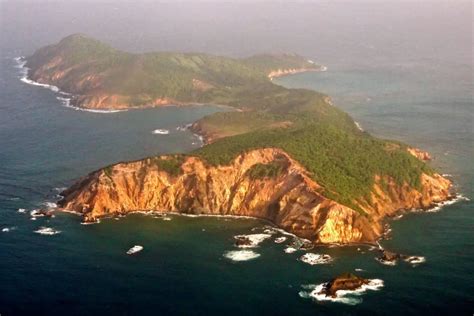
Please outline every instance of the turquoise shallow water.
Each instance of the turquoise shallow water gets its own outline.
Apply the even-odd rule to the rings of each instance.
[[[365,247],[319,248],[313,251],[329,254],[336,259],[331,264],[311,266],[296,259],[303,253],[285,254],[285,244],[279,245],[267,240],[253,250],[261,256],[251,261],[233,262],[222,255],[233,249],[233,235],[251,233],[254,228],[261,229],[266,223],[250,219],[194,218],[174,216],[168,221],[138,214],[118,220],[108,219],[97,225],[80,225],[80,218],[70,214],[57,214],[55,218],[32,221],[27,214],[17,213],[18,208],[32,209],[54,199],[56,188],[65,187],[84,174],[109,163],[140,158],[157,153],[188,151],[200,145],[195,135],[175,129],[219,109],[211,107],[168,108],[107,114],[88,113],[63,107],[52,91],[22,83],[12,55],[1,59],[0,121],[0,227],[12,230],[0,233],[0,311],[1,315],[32,314],[58,315],[69,314],[190,314],[209,315],[225,313],[231,315],[252,314],[292,315],[335,314],[405,314],[436,313],[472,314],[474,289],[471,271],[474,262],[473,203],[464,201],[444,208],[438,213],[412,214],[392,223],[392,237],[381,244],[400,253],[424,256],[427,262],[416,267],[402,263],[392,267],[382,265],[375,260],[376,253]],[[382,137],[391,137],[414,144],[433,153],[435,157],[433,164],[443,172],[451,174],[459,192],[470,198],[474,197],[472,109],[472,90],[464,65],[440,65],[431,69],[431,61],[419,60],[408,65],[366,64],[356,65],[330,64],[328,73],[308,73],[281,79],[277,82],[287,86],[312,88],[330,94],[336,103],[354,116],[366,130]],[[358,305],[314,301],[299,295],[303,285],[321,283],[339,273],[361,269],[360,276],[384,280],[384,287],[377,291],[369,291],[354,299]],[[47,236],[34,233],[41,225],[61,230],[59,235]],[[126,256],[125,251],[137,243],[146,248],[136,256]],[[170,135],[152,135],[152,131],[158,128],[170,129]]]

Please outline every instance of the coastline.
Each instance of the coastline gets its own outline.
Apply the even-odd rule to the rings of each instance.
[[[20,56],[13,59],[17,62],[16,68],[20,69],[20,73],[21,75],[20,80],[26,84],[36,86],[50,90],[55,93],[63,96],[56,96],[56,99],[60,101],[62,105],[67,108],[73,109],[77,111],[82,111],[94,113],[101,113],[105,114],[121,112],[127,111],[127,109],[119,110],[115,109],[104,109],[106,110],[91,109],[75,106],[71,104],[73,94],[60,90],[59,87],[53,85],[37,82],[29,78],[28,75],[30,69],[26,65],[27,61],[24,56]]]

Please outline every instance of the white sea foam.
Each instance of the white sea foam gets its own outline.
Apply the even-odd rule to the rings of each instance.
[[[358,272],[362,272],[366,270],[360,268],[356,268],[355,271]]]
[[[131,255],[139,252],[143,250],[144,247],[140,245],[136,245],[132,247],[126,252],[126,254]]]
[[[20,208],[16,211],[19,213],[26,213],[26,209],[22,208]]]
[[[299,258],[301,261],[311,265],[323,264],[327,264],[333,261],[333,259],[330,255],[324,254],[306,253]]]
[[[283,237],[279,237],[274,240],[274,242],[280,244],[278,243],[282,243],[287,240],[287,237],[281,236]]]
[[[45,205],[47,208],[52,209],[56,209],[58,207],[57,203],[53,202],[51,202],[47,201],[42,204]]]
[[[60,101],[63,106],[77,111],[81,111],[93,113],[105,114],[123,112],[128,111],[125,109],[120,109],[122,110],[114,109],[90,109],[86,108],[78,107],[71,105],[71,98],[70,98],[58,96],[55,98]],[[67,95],[71,95],[65,92],[59,91],[60,94]]]
[[[413,266],[417,266],[418,265],[426,262],[426,258],[422,256],[409,256],[405,258],[404,257],[404,261],[413,265]]]
[[[359,289],[353,290],[338,290],[336,293],[336,297],[327,296],[322,292],[327,283],[323,283],[318,285],[311,285],[301,286],[307,291],[300,291],[299,293],[300,297],[305,298],[311,298],[318,301],[328,301],[341,303],[350,305],[354,305],[358,304],[362,302],[362,298],[360,296],[368,290],[377,291],[381,289],[384,285],[383,280],[377,279],[371,279],[368,284],[362,285]]]
[[[403,218],[404,215],[402,214],[400,214],[396,216],[392,219],[395,220],[401,220],[399,219]]]
[[[40,227],[39,229],[34,232],[43,235],[55,235],[60,233],[61,231],[53,229],[54,228],[46,227]]]
[[[168,135],[169,134],[169,130],[163,129],[156,129],[152,131],[152,135],[153,134]]]
[[[355,124],[358,129],[362,132],[364,131],[364,130],[359,122],[355,121],[354,122]]]
[[[170,217],[162,217],[162,220],[165,221],[170,221],[173,219]]]
[[[256,247],[265,240],[271,237],[271,234],[250,234],[248,235],[238,235],[233,237],[236,239],[242,239],[244,238],[249,240],[249,244],[247,245],[240,245],[237,247],[242,248],[254,248]]]
[[[288,246],[288,247],[284,249],[284,252],[287,253],[293,253],[297,251],[299,249],[297,249],[293,247]]]
[[[5,232],[9,232],[16,229],[16,227],[14,226],[10,227],[6,227],[2,228],[2,230],[0,231],[7,233]]]
[[[39,210],[35,209],[30,212],[30,216],[33,218],[40,217],[44,217],[45,215],[44,213]]]
[[[97,219],[93,222],[82,222],[79,224],[84,225],[91,225],[98,224],[101,222],[99,221],[101,220]]]
[[[393,260],[391,261],[382,259],[377,257],[376,259],[375,257],[376,260],[382,264],[389,266],[395,266],[397,264],[397,260]]]
[[[238,250],[236,251],[229,251],[224,254],[224,257],[234,261],[246,261],[254,259],[259,257],[261,255],[251,250]]]
[[[176,130],[179,131],[185,131],[191,128],[192,124],[193,123],[188,123],[190,124],[184,124],[186,125],[176,127]]]
[[[442,208],[442,207],[450,205],[457,203],[461,201],[469,201],[470,199],[466,197],[461,194],[457,194],[453,199],[437,203],[433,208],[426,210],[426,212],[431,213],[439,212]]]

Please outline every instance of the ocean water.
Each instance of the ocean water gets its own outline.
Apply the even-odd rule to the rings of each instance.
[[[72,214],[56,213],[54,218],[31,220],[30,211],[55,201],[58,191],[89,172],[108,164],[167,152],[185,152],[200,146],[199,138],[189,132],[176,129],[205,115],[222,110],[211,106],[151,109],[104,114],[79,111],[65,107],[54,91],[24,83],[15,57],[24,55],[67,34],[84,30],[73,23],[67,24],[70,8],[56,4],[30,10],[36,14],[15,15],[12,6],[3,6],[2,29],[11,31],[1,37],[0,84],[0,315],[136,315],[140,314],[161,315],[256,315],[373,314],[408,315],[429,314],[472,315],[474,308],[474,214],[474,154],[472,61],[468,52],[459,48],[446,31],[434,27],[451,6],[437,12],[410,10],[402,20],[378,13],[385,24],[373,20],[371,6],[355,8],[361,20],[343,16],[349,26],[342,23],[340,7],[332,16],[330,7],[279,8],[265,11],[274,18],[267,21],[245,9],[246,16],[231,7],[221,8],[221,14],[213,20],[208,16],[192,15],[193,27],[186,26],[187,15],[166,7],[162,16],[153,11],[160,27],[136,36],[104,27],[101,15],[109,17],[108,4],[88,15],[85,6],[76,5],[73,9],[86,19],[85,30],[139,49],[195,49],[240,55],[275,48],[285,51],[293,49],[328,66],[326,73],[306,73],[278,79],[276,84],[314,89],[331,95],[335,104],[350,113],[364,129],[378,136],[401,140],[431,152],[434,157],[433,165],[453,179],[457,191],[469,199],[444,207],[437,212],[410,214],[390,223],[392,230],[390,238],[381,242],[384,247],[404,254],[424,257],[425,262],[417,265],[400,262],[394,266],[383,265],[376,261],[377,252],[366,247],[317,248],[309,252],[331,255],[332,260],[325,264],[310,265],[298,259],[306,252],[285,253],[287,242],[274,243],[280,232],[251,249],[239,249],[233,246],[235,235],[262,233],[267,223],[252,219],[168,216],[171,220],[138,214],[118,219],[107,219],[96,225],[80,225],[80,218]],[[371,288],[336,301],[318,301],[310,296],[311,290],[341,272],[352,272],[375,281]],[[124,29],[148,19],[123,19],[138,9],[121,4],[111,18]],[[52,236],[35,233],[43,226],[60,232]],[[143,245],[143,251],[131,256],[125,252],[134,245]],[[436,34],[444,44],[430,46],[429,34]],[[460,18],[454,22],[451,33],[461,36]],[[183,29],[174,28],[170,16],[184,24]],[[34,23],[44,25],[44,31],[31,32]],[[170,130],[168,135],[152,134],[156,129]],[[420,25],[416,33],[409,26]],[[324,28],[324,32],[308,32]]]

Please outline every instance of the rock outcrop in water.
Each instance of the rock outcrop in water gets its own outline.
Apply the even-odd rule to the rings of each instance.
[[[340,290],[347,291],[351,291],[359,289],[365,284],[369,284],[369,280],[357,276],[351,273],[345,273],[336,277],[324,285],[321,294],[331,297],[336,297],[336,292]]]
[[[399,185],[392,179],[384,177],[384,185],[380,185],[381,177],[376,179],[370,203],[359,203],[363,212],[357,211],[324,196],[324,189],[309,177],[308,173],[301,165],[280,149],[267,148],[246,152],[237,157],[227,166],[211,166],[198,157],[189,156],[180,160],[173,156],[154,157],[132,162],[121,163],[93,172],[62,193],[64,198],[59,202],[59,206],[66,210],[80,213],[86,222],[96,221],[100,217],[120,215],[136,211],[149,211],[220,215],[250,216],[269,220],[279,227],[315,243],[373,243],[383,235],[383,219],[401,209],[428,208],[434,203],[449,199],[451,182],[437,174],[421,174],[421,190],[414,189],[407,184]],[[255,164],[279,163],[283,171],[274,177],[254,178],[248,171]],[[171,165],[173,161],[180,161],[174,170],[166,166]]]

